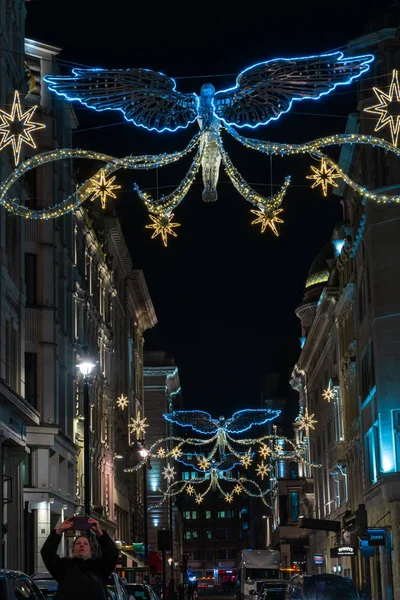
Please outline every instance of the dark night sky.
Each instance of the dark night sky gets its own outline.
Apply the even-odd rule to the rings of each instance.
[[[154,331],[146,335],[146,349],[164,349],[174,356],[179,369],[186,407],[208,409],[216,416],[224,412],[227,416],[236,409],[259,406],[261,381],[265,373],[293,366],[299,352],[300,323],[293,312],[302,299],[306,275],[313,258],[329,238],[336,221],[340,220],[341,212],[338,197],[323,198],[320,192],[308,189],[310,157],[282,158],[272,160],[272,184],[281,185],[286,174],[292,174],[292,184],[283,203],[285,221],[278,238],[251,225],[250,205],[233,189],[221,167],[218,202],[212,205],[201,202],[201,175],[174,215],[182,225],[165,250],[158,238],[150,241],[146,210],[131,189],[134,181],[156,194],[155,172],[116,174],[125,191],[119,194],[117,206],[135,267],[143,269],[159,321]],[[114,68],[146,67],[176,78],[178,90],[199,92],[202,84],[209,81],[219,90],[234,84],[236,74],[253,63],[278,57],[307,56],[343,48],[348,41],[364,33],[370,22],[382,27],[381,12],[392,3],[386,0],[370,0],[368,11],[365,0],[341,0],[329,3],[307,0],[300,2],[239,2],[220,2],[172,3],[121,1],[103,3],[86,0],[62,2],[34,0],[27,3],[26,36],[64,48],[58,58],[75,66]],[[196,124],[186,131],[159,134],[142,130],[124,121],[121,113],[98,113],[74,103],[81,129],[98,128],[75,133],[74,145],[119,156],[180,150],[196,132]],[[356,110],[355,85],[341,88],[319,102],[303,101],[276,123],[258,130],[242,129],[242,135],[278,141],[300,142],[344,131],[347,113]],[[266,195],[270,192],[270,160],[224,137],[227,150],[245,179]],[[158,172],[159,193],[169,193],[185,174],[191,158]]]

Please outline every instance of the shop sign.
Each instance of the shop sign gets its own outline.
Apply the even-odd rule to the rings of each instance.
[[[384,546],[386,542],[386,531],[383,529],[368,529],[368,545],[371,546]]]
[[[314,556],[314,564],[317,566],[324,566],[325,562],[325,558],[324,555],[321,555],[317,554],[315,555]]]
[[[333,558],[337,558],[349,556],[354,556],[356,553],[356,548],[351,546],[338,546],[336,547],[331,549],[330,554],[332,559]]]

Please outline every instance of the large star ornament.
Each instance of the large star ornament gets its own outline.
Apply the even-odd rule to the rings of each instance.
[[[379,118],[374,131],[378,131],[385,126],[389,126],[391,134],[393,146],[397,147],[400,128],[400,90],[398,78],[398,71],[395,69],[392,74],[392,80],[387,94],[378,88],[374,87],[373,90],[379,101],[379,104],[365,108],[364,111],[369,113],[378,115]]]
[[[265,209],[261,208],[260,210],[251,210],[250,212],[256,215],[258,218],[252,221],[251,225],[261,223],[261,233],[265,233],[264,232],[268,226],[276,236],[279,236],[279,231],[276,225],[277,224],[285,222],[280,218],[277,215],[284,211],[282,208],[276,209]]]
[[[15,165],[19,165],[22,144],[24,143],[35,149],[36,145],[32,137],[32,132],[45,128],[44,124],[34,122],[30,121],[37,107],[36,105],[28,109],[26,112],[22,113],[22,109],[20,101],[19,93],[16,89],[14,99],[11,111],[9,114],[0,109],[0,135],[2,136],[0,142],[0,151],[7,146],[11,144],[13,152]]]
[[[107,196],[114,199],[117,197],[113,190],[122,188],[120,185],[112,185],[116,178],[115,176],[111,177],[107,180],[106,178],[105,171],[101,169],[98,176],[93,177],[90,181],[90,185],[86,191],[93,194],[91,201],[93,201],[99,196],[101,200],[102,209],[106,209]]]
[[[333,180],[338,177],[341,177],[340,173],[336,172],[334,167],[328,167],[327,162],[322,158],[320,170],[313,166],[311,168],[314,174],[305,177],[308,179],[313,179],[315,180],[311,187],[311,189],[321,184],[323,194],[326,198],[328,190],[328,185],[331,185],[333,187],[338,187],[338,184]]]
[[[177,237],[177,235],[174,231],[174,228],[179,227],[181,224],[172,222],[172,218],[175,217],[173,213],[170,214],[167,213],[156,216],[149,214],[152,223],[144,226],[149,229],[154,229],[154,232],[151,237],[152,239],[161,234],[164,246],[167,247],[167,236],[170,235]]]

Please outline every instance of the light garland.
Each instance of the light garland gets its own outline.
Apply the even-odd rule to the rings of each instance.
[[[20,100],[19,92],[16,90],[14,93],[14,98],[12,106],[11,113],[7,113],[0,108],[0,135],[2,136],[0,142],[0,151],[9,145],[12,147],[15,165],[19,164],[22,145],[24,143],[36,150],[36,145],[31,134],[41,129],[45,128],[45,124],[33,122],[31,120],[38,105],[33,106],[23,113]]]
[[[314,188],[321,185],[323,194],[326,198],[328,190],[328,185],[331,185],[333,187],[338,187],[338,184],[333,180],[341,176],[334,167],[328,168],[326,162],[323,158],[319,169],[312,165],[311,164],[311,168],[314,174],[306,176],[307,179],[313,179],[314,181],[310,188]]]
[[[365,108],[364,111],[369,113],[378,115],[379,118],[375,128],[375,132],[385,127],[389,125],[393,146],[397,147],[400,128],[400,114],[395,112],[392,113],[388,111],[393,108],[392,104],[397,104],[397,112],[400,107],[400,88],[398,78],[398,70],[394,69],[392,73],[392,80],[387,94],[375,86],[373,90],[380,104]]]
[[[129,405],[129,401],[127,397],[122,394],[117,398],[116,405],[123,410],[126,407]]]

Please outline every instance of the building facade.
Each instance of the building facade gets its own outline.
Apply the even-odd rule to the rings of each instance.
[[[310,531],[309,569],[313,572],[324,571],[350,575],[361,590],[375,598],[400,598],[399,462],[398,443],[398,411],[400,322],[399,317],[400,289],[397,284],[400,259],[400,212],[396,205],[385,205],[369,201],[342,186],[338,191],[344,207],[344,222],[335,231],[322,256],[322,267],[308,289],[312,297],[305,298],[297,313],[301,320],[305,343],[293,374],[293,382],[300,394],[300,402],[318,422],[308,435],[311,458],[323,466],[314,470],[315,504],[310,512],[315,518],[338,521],[338,532]],[[387,91],[400,58],[399,28],[389,27],[369,34],[350,43],[347,51],[375,54],[370,78],[358,83],[358,111],[348,117],[347,131],[381,136],[391,142],[390,127],[376,131],[377,120],[363,110],[377,104],[373,89],[374,85]],[[353,146],[342,148],[339,164],[346,173],[369,189],[397,196],[400,189],[394,155],[375,148]],[[313,555],[324,556],[323,566],[316,566]],[[349,548],[345,556],[337,556],[340,547]]]

